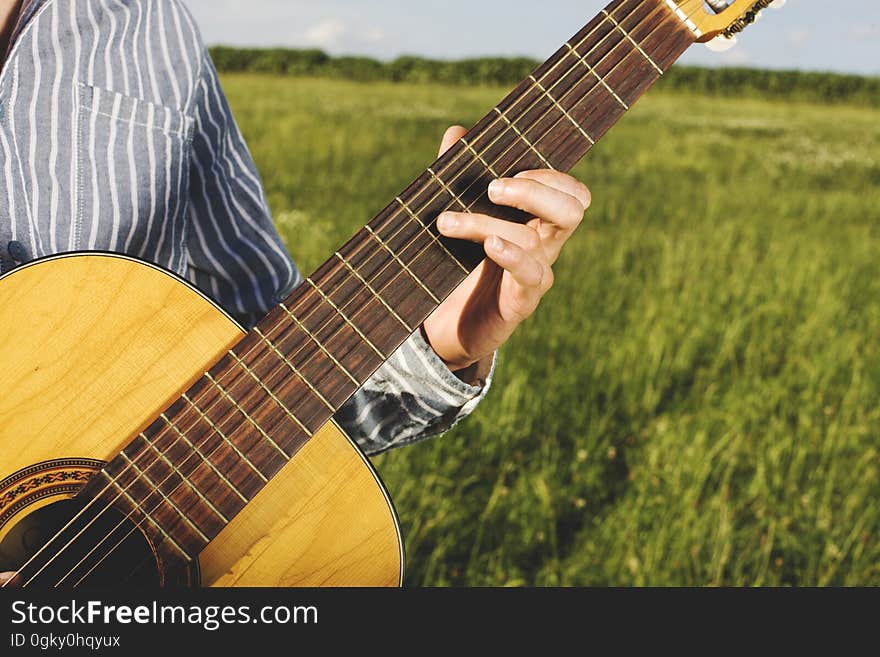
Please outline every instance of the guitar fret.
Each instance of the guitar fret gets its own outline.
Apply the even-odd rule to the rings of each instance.
[[[501,177],[489,163],[484,159],[482,155],[476,151],[470,143],[463,138],[459,139],[466,147],[483,165],[496,179]]]
[[[579,60],[582,65],[586,67],[589,72],[601,83],[612,96],[625,110],[629,110],[629,105],[622,100],[617,93],[607,82],[604,77],[599,74],[574,47],[571,46],[567,41],[565,45]]]
[[[277,396],[271,389],[267,387],[264,383],[241,359],[234,351],[230,350],[227,353],[236,361],[241,368],[245,370],[270,397],[285,413],[291,419],[305,432],[308,437],[314,435],[308,429],[293,413]],[[269,439],[270,444],[288,461],[292,458],[273,440]]]
[[[183,481],[210,507],[215,514],[228,524],[229,520],[223,513],[219,511],[209,499],[186,477],[169,461],[161,450],[157,449],[153,443],[142,433],[140,437],[144,439],[148,446],[162,458],[167,463],[171,470],[180,476]],[[128,455],[123,450],[122,456],[133,465],[135,465]]]
[[[676,15],[695,35],[697,39],[701,38],[703,34],[696,24],[687,13],[683,10],[672,0],[665,0],[667,5],[671,8]]]
[[[578,130],[587,140],[593,146],[596,142],[558,101],[544,87],[533,75],[528,76],[533,82],[542,92],[564,115]]]
[[[341,261],[346,268],[360,280],[373,295],[389,312],[409,333],[413,333],[415,329],[409,326],[398,314],[374,289],[351,265],[339,252],[335,252],[335,256]]]
[[[470,273],[463,265],[447,248],[443,243],[415,213],[410,208],[400,197],[396,197],[395,199],[408,214],[430,235],[432,239],[466,274]]]
[[[438,305],[442,302],[411,270],[389,246],[367,225],[365,228],[380,244],[384,248],[388,251],[391,255],[403,268],[412,278],[429,296]]]
[[[189,562],[192,558],[177,542],[150,514],[146,513],[139,503],[134,500],[122,486],[104,470],[99,471],[110,481],[111,485],[115,486],[120,492],[135,508],[139,510],[144,517],[156,527],[159,531],[180,553]]]
[[[440,184],[453,198],[460,206],[464,212],[469,212],[468,205],[462,201],[460,197],[448,187],[448,185],[435,173],[433,169],[429,167],[427,170],[435,180],[437,180]]]
[[[610,5],[476,123],[460,144],[428,168],[301,286],[273,309],[223,357],[199,370],[205,375],[140,435],[147,447],[136,438],[102,471],[109,482],[98,497],[124,504],[124,512],[154,537],[158,550],[173,561],[194,560],[221,522],[228,526],[282,466],[299,450],[345,401],[405,339],[486,256],[481,246],[445,238],[433,223],[441,211],[461,208],[465,212],[494,212],[506,221],[519,224],[529,217],[516,209],[493,206],[486,194],[486,182],[533,168],[569,171],[672,63],[694,42],[695,27],[681,9],[682,0],[612,0]],[[151,451],[159,455],[147,466],[138,456]],[[132,472],[115,480],[110,472]]]
[[[602,11],[612,22],[644,57],[659,73],[662,76],[664,72],[645,51],[638,42],[635,41],[632,37],[608,11],[603,9]]]
[[[256,326],[253,330],[261,339],[281,360],[318,398],[326,407],[335,412],[335,407],[324,397],[320,391],[307,380],[293,364],[276,346],[270,339],[261,332]]]
[[[345,314],[314,282],[311,278],[306,278],[306,282],[310,284],[318,293],[336,312],[380,358],[383,362],[388,359],[375,345]]]
[[[210,542],[209,537],[197,526],[196,526],[188,516],[180,510],[178,506],[162,491],[152,478],[148,475],[127,456],[124,451],[120,453],[130,465],[139,473],[139,477],[146,479],[152,489],[159,493],[162,498],[194,531],[198,533],[205,542]],[[190,483],[190,487],[195,489]],[[184,477],[184,481],[188,482]]]
[[[220,477],[230,490],[237,495],[247,504],[250,500],[242,494],[235,485],[220,472],[217,468],[202,452],[199,448],[192,444],[189,438],[162,412],[161,417],[165,422],[189,447],[194,452],[204,461],[207,466],[212,469],[217,476]],[[216,432],[222,438],[237,452],[238,448],[233,445],[231,441],[219,431]],[[159,453],[172,469],[174,464],[160,451]],[[149,443],[151,441],[143,434],[140,436]],[[263,476],[258,469],[257,474]],[[184,396],[189,402],[189,397]]]
[[[514,131],[519,137],[541,160],[550,170],[556,170],[553,166],[546,158],[523,134],[509,119],[501,110],[496,107],[494,110]]]
[[[266,432],[228,392],[221,385],[210,373],[206,373],[205,375],[218,391],[238,409],[255,429],[268,441],[274,444],[271,438]],[[248,461],[248,462],[256,471],[264,482],[268,481],[265,476]]]
[[[283,302],[281,307],[294,321],[319,348],[336,366],[342,372],[359,388],[362,385],[339,361],[302,323]]]
[[[184,394],[183,397],[189,404],[222,440],[258,475],[264,482],[268,481],[262,473],[240,449],[235,444],[230,438],[226,436],[206,414],[195,403],[188,395]],[[249,502],[248,498],[241,493],[214,465],[211,461],[204,457],[201,457],[209,466],[245,503]],[[193,447],[201,456],[201,452],[194,446]]]

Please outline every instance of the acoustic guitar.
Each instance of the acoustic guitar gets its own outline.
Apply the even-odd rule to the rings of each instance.
[[[247,332],[197,289],[167,271],[119,254],[63,254],[20,267],[0,278],[0,571],[15,571],[8,587],[136,586],[398,586],[404,579],[403,543],[392,502],[369,462],[331,419],[338,409],[485,257],[479,246],[441,237],[433,222],[443,210],[484,212],[522,223],[529,217],[493,206],[486,194],[490,180],[541,167],[569,171],[691,44],[734,35],[754,20],[770,0],[615,0],[515,89],[253,329]]]

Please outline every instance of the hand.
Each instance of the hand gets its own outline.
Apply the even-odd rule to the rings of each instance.
[[[424,323],[424,331],[431,346],[453,372],[460,372],[489,359],[523,321],[532,315],[554,282],[552,267],[565,243],[580,223],[591,200],[588,188],[571,176],[550,170],[536,170],[494,182],[489,189],[489,199],[497,205],[514,207],[536,217],[523,226],[484,215],[448,212],[438,217],[438,229],[444,235],[483,244],[487,257]],[[457,125],[446,131],[440,150],[442,154],[467,132]]]
[[[5,584],[14,577],[15,573],[13,572],[0,572],[0,586]]]

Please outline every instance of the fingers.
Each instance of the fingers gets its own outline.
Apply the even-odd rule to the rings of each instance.
[[[480,214],[445,212],[438,217],[437,224],[440,233],[448,237],[467,240],[483,244],[490,236],[499,236],[510,242],[515,243],[527,251],[539,253],[542,246],[539,234],[533,227],[510,222]]]
[[[439,155],[442,155],[467,133],[467,130],[461,126],[452,126],[446,130],[440,146]]]
[[[485,215],[447,212],[439,216],[437,222],[440,232],[447,236],[482,243],[488,258],[510,274],[517,285],[515,289],[516,301],[514,305],[518,319],[523,319],[532,313],[544,295],[553,284],[553,274],[540,237],[534,228],[508,222]]]
[[[552,284],[552,273],[547,265],[542,263],[530,253],[515,243],[508,241],[496,236],[489,236],[484,245],[487,256],[506,271],[510,273],[514,280],[522,287],[526,297],[533,300],[536,307],[541,297]],[[535,308],[528,307],[523,310],[528,314]]]
[[[586,209],[585,202],[573,194],[578,192],[572,185],[559,180],[553,180],[560,186],[566,187],[567,191],[524,176],[516,178],[506,178],[493,181],[489,186],[489,198],[493,203],[517,208],[550,224],[559,230],[569,233],[575,230],[582,220]]]
[[[8,582],[15,576],[15,572],[2,572],[0,575],[0,586],[4,585]]]
[[[587,186],[572,176],[555,171],[547,170],[532,170],[520,173],[515,176],[516,179],[527,179],[535,181],[573,196],[579,200],[585,210],[590,207],[592,200],[591,193]]]

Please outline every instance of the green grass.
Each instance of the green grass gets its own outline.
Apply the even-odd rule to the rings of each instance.
[[[558,286],[502,352],[494,388],[475,414],[442,438],[386,454],[374,460],[396,503],[406,536],[409,585],[879,585],[880,577],[880,119],[876,109],[649,93],[574,172],[593,189],[594,205],[557,267]],[[400,85],[228,75],[224,84],[259,167],[282,234],[304,272],[315,267],[431,161],[444,128],[451,123],[471,124],[500,99],[504,89]]]

